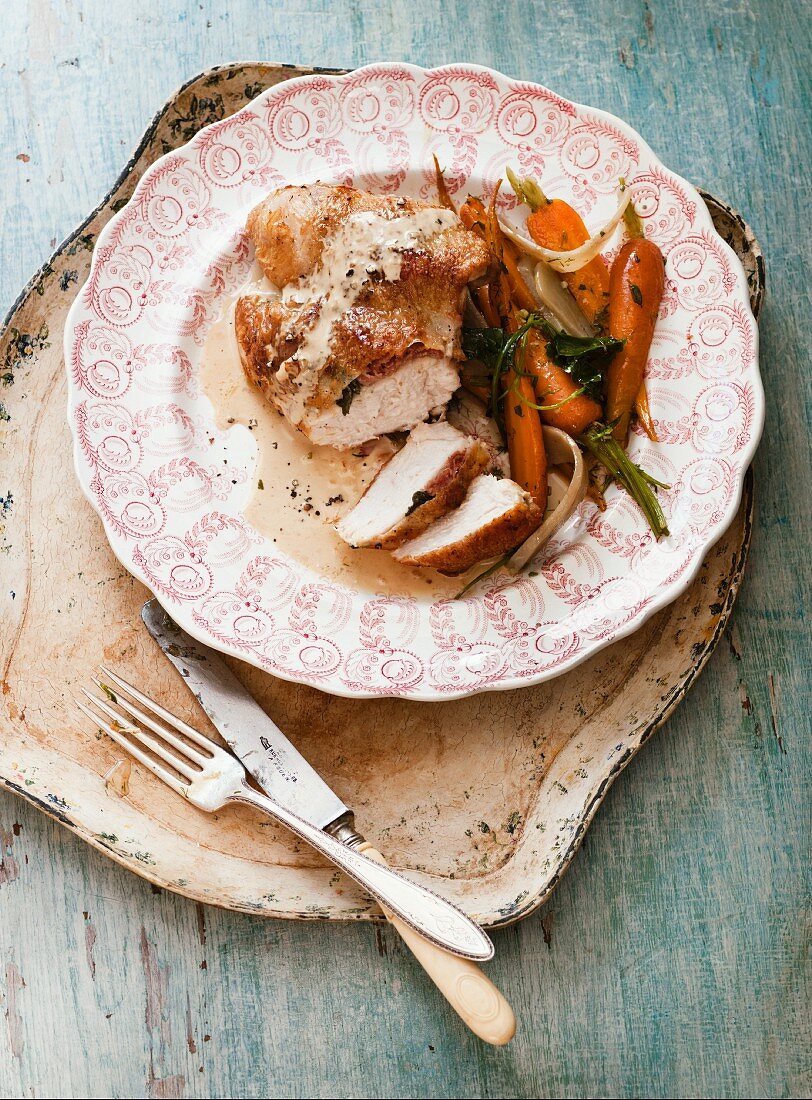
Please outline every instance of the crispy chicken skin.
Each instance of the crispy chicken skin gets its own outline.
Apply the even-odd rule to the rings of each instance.
[[[283,291],[283,298],[257,295],[238,299],[234,321],[243,364],[249,377],[290,420],[313,440],[345,448],[386,432],[414,427],[434,408],[447,402],[456,386],[462,304],[467,283],[485,273],[489,260],[486,245],[443,210],[410,199],[374,195],[347,187],[316,184],[308,187],[285,187],[269,195],[248,217],[247,230],[255,248],[257,260],[272,283]],[[372,218],[384,239],[420,222],[420,236],[394,248],[396,275],[377,245],[367,262],[349,264],[349,271],[321,269],[333,243],[354,216]],[[394,373],[410,369],[411,376],[382,389],[381,396],[358,401],[359,391],[377,386]],[[329,341],[322,359],[312,363],[314,336],[329,319]],[[341,303],[331,321],[331,297]],[[317,294],[312,287],[327,287],[326,293]]]
[[[237,300],[234,313],[235,332],[243,368],[252,384],[263,387],[269,371],[269,350],[275,346],[285,311],[279,299],[264,295],[244,295]]]
[[[246,223],[246,231],[255,248],[256,258],[269,280],[280,288],[301,277],[310,274],[319,264],[325,240],[332,236],[351,214],[363,211],[390,211],[396,202],[392,198],[373,195],[350,187],[317,183],[306,186],[285,186],[271,193],[249,213]]]

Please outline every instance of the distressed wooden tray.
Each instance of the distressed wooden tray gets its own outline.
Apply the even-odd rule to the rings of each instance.
[[[114,859],[159,885],[222,906],[288,918],[375,919],[379,911],[352,883],[247,807],[208,817],[181,801],[148,774],[126,764],[110,740],[84,732],[70,699],[101,659],[151,690],[178,714],[207,728],[206,721],[141,625],[139,610],[149,593],[114,559],[97,518],[73,476],[61,344],[62,327],[71,299],[87,275],[93,243],[109,216],[128,199],[145,166],[207,124],[236,110],[263,88],[309,70],[247,63],[208,70],[184,86],[158,114],[110,194],[32,279],[10,311],[0,344],[0,781]],[[488,926],[509,923],[529,913],[545,899],[568,865],[611,782],[685,695],[715,646],[730,614],[747,556],[752,516],[752,476],[748,473],[743,500],[733,524],[709,554],[695,582],[678,601],[577,671],[538,687],[434,704],[333,698],[232,661],[240,678],[356,813],[360,829],[377,842],[392,863],[437,886]],[[744,261],[756,315],[764,292],[763,263],[757,244],[738,214],[705,195],[718,228]]]

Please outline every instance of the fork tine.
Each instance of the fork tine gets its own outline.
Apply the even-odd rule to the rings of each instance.
[[[198,773],[190,767],[188,759],[179,758],[177,754],[171,751],[155,738],[133,725],[128,724],[129,727],[127,731],[131,737],[136,739],[188,779],[192,780]],[[111,707],[82,687],[82,692],[92,703],[96,707],[115,721],[120,723],[121,715]]]
[[[121,732],[112,727],[78,699],[74,699],[75,705],[122,748],[151,771],[177,793],[186,796],[188,787],[151,758]]]
[[[122,697],[116,695],[116,704],[130,716],[157,734],[170,745],[177,749],[180,753],[196,762],[202,768],[211,761],[211,756],[205,756],[191,747],[160,724]],[[96,677],[92,677],[93,682],[104,691],[106,686]]]
[[[125,680],[104,666],[100,666],[101,672],[139,703],[150,710],[160,718],[202,748],[210,752],[220,748],[216,743],[162,707]]]

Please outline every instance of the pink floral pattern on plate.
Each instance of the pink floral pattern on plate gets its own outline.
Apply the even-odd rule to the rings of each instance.
[[[666,169],[636,133],[615,117],[570,103],[538,85],[514,81],[478,66],[458,65],[427,71],[408,65],[382,63],[342,76],[305,76],[271,88],[235,115],[211,125],[146,171],[131,199],[99,236],[88,281],[74,303],[64,332],[71,426],[78,477],[121,561],[154,592],[179,624],[206,643],[279,675],[343,695],[391,695],[434,700],[533,683],[558,675],[634,629],[688,586],[707,550],[731,521],[763,424],[764,402],[757,361],[757,335],[742,265],[718,235],[695,188]],[[591,225],[599,225],[614,209],[619,178],[626,177],[649,235],[666,256],[666,290],[649,366],[651,403],[662,441],[654,445],[637,432],[630,446],[635,457],[672,486],[662,497],[672,534],[657,544],[634,506],[615,490],[603,515],[586,501],[525,576],[487,581],[460,601],[423,601],[350,590],[289,560],[244,520],[256,458],[247,432],[219,432],[195,381],[202,345],[223,301],[246,277],[252,258],[242,228],[247,211],[270,189],[286,183],[345,182],[383,192],[433,196],[432,158],[435,152],[444,165],[452,194],[490,193],[509,163],[542,179],[546,193],[571,199]],[[503,196],[504,215],[520,220],[515,201]]]

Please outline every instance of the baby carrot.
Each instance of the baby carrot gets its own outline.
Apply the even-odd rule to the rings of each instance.
[[[480,235],[484,237],[487,218],[487,213],[481,200],[473,196],[469,196],[461,207],[459,213],[460,219],[465,227],[477,231]]]
[[[634,404],[635,413],[649,439],[657,443],[658,439],[655,424],[650,411],[646,384],[644,379],[637,394]],[[644,231],[642,222],[632,202],[630,202],[624,212],[624,221],[627,233],[631,239],[644,239]]]
[[[527,224],[528,231],[535,242],[543,247],[562,251],[571,251],[589,239],[589,233],[580,216],[570,205],[562,200],[556,199],[530,214]],[[609,300],[609,270],[603,257],[598,255],[577,271],[562,274],[562,278],[566,283],[582,311],[592,324],[598,324]]]
[[[493,328],[501,327],[499,318],[492,306],[488,294],[487,286],[483,286],[476,289],[473,294],[474,298],[479,309],[489,326]]]
[[[504,419],[512,479],[530,494],[543,513],[546,509],[548,488],[547,459],[539,413],[533,406],[535,396],[532,378],[518,374],[512,366],[505,374]],[[491,301],[507,331],[515,333],[520,326],[517,309],[512,299],[508,270],[505,264],[506,243],[497,218],[496,205],[499,188],[497,183],[487,214],[486,238],[499,265],[496,275],[490,286]]]
[[[435,170],[435,181],[440,205],[455,212],[456,208],[447,189],[443,173],[436,155],[434,155],[433,159]]]
[[[625,342],[610,364],[607,372],[606,417],[610,424],[614,422],[612,435],[624,446],[628,438],[631,413],[643,383],[646,363],[664,289],[664,266],[662,254],[654,243],[644,238],[628,241],[617,255],[611,271],[609,309],[609,332],[611,336]]]
[[[511,241],[505,241],[502,261],[513,301],[517,308],[533,312],[539,307],[517,265],[517,250]]]
[[[527,334],[522,367],[535,378],[536,403],[543,406],[560,406],[556,408],[543,408],[538,411],[542,421],[550,426],[559,428],[575,438],[602,416],[601,406],[593,399],[585,394],[574,396],[579,388],[568,373],[552,361],[547,353],[546,340],[538,331],[531,331]]]
[[[650,440],[657,442],[658,438],[655,424],[651,414],[648,399],[645,380],[644,379],[635,399],[635,412],[646,434]]]
[[[519,181],[510,170],[508,175],[512,185],[521,199],[530,206],[531,212],[527,220],[528,233],[535,242],[542,247],[558,251],[572,251],[589,240],[589,231],[577,211],[566,201],[559,199],[548,199],[531,180]],[[598,326],[609,299],[609,270],[603,256],[597,256],[579,270],[561,275],[589,322]]]
[[[538,305],[517,265],[518,253],[514,245],[500,234],[500,238],[497,247],[501,252],[497,257],[502,269],[502,275],[506,278],[512,300],[518,308],[531,312],[537,309]],[[490,237],[489,214],[480,200],[470,196],[460,210],[460,217],[464,225],[492,243]]]
[[[504,419],[510,465],[511,478],[531,495],[543,512],[547,508],[547,459],[539,414],[533,406],[535,397],[532,380],[525,376],[516,376],[512,369],[506,375],[506,391],[504,399]]]
[[[494,259],[494,271],[487,287],[481,287],[474,291],[474,298],[488,324],[514,333],[520,326],[517,308],[535,310],[536,303],[516,267],[516,255],[500,230],[495,205],[498,192],[498,186],[488,210],[479,199],[470,196],[460,209],[460,217],[464,225],[483,236],[490,248]],[[532,378],[511,368],[503,376],[503,413],[510,465],[511,478],[527,491],[544,512],[547,502],[547,459],[539,413],[534,406],[536,401]]]

